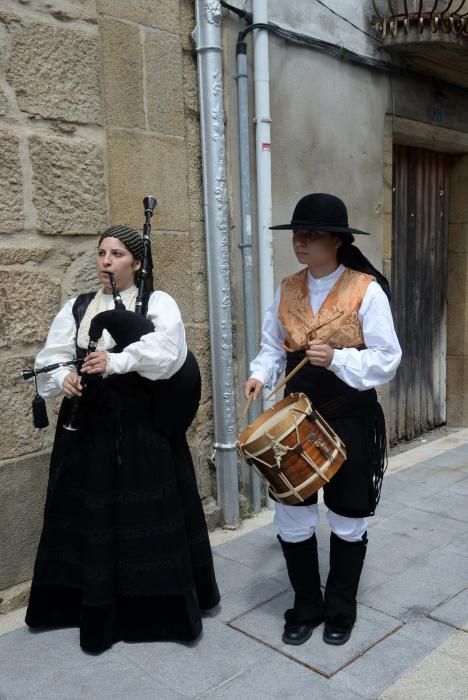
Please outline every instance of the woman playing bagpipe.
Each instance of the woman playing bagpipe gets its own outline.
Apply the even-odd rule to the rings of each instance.
[[[51,460],[43,529],[38,549],[26,621],[30,628],[73,626],[80,627],[80,644],[85,651],[102,652],[117,641],[195,640],[202,630],[201,612],[218,604],[219,600],[207,530],[185,433],[194,418],[200,398],[200,376],[195,357],[187,350],[184,327],[176,302],[166,292],[148,290],[150,257],[149,250],[150,209],[146,209],[145,236],[126,226],[112,226],[100,236],[97,251],[97,265],[101,287],[96,293],[84,294],[68,301],[53,320],[44,349],[37,356],[35,369],[40,394],[47,398],[63,392],[65,396],[61,406]],[[66,364],[76,358],[83,360],[79,373]],[[53,364],[61,366],[48,374],[40,370]]]

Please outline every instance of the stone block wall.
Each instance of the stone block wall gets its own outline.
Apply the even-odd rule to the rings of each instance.
[[[32,427],[30,404],[34,391],[20,379],[20,370],[31,363],[44,341],[52,319],[66,298],[96,287],[94,255],[97,233],[112,223],[126,223],[141,230],[144,221],[142,197],[153,193],[158,200],[152,236],[156,286],[172,294],[181,308],[191,348],[199,358],[203,376],[203,401],[198,418],[189,435],[196,463],[201,495],[211,513],[214,478],[206,463],[212,440],[208,313],[207,309],[196,61],[190,37],[194,22],[192,0],[4,0],[0,6],[0,405],[2,420],[0,435],[0,531],[1,591],[29,579],[40,526],[53,427],[40,431]],[[49,402],[49,418],[56,414],[58,401]]]

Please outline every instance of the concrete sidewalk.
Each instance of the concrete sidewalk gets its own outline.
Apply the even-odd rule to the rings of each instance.
[[[468,699],[468,431],[461,431],[394,457],[384,483],[381,503],[370,527],[368,553],[360,587],[358,619],[350,642],[341,648],[324,645],[319,628],[305,645],[295,648],[281,643],[283,612],[292,600],[283,557],[271,523],[272,513],[266,512],[246,523],[240,532],[214,533],[213,540],[216,569],[223,598],[221,606],[205,618],[202,638],[195,644],[118,644],[101,656],[90,656],[80,651],[77,629],[32,633],[22,626],[23,610],[2,617],[0,627],[0,700],[128,700],[181,700],[191,698],[262,700],[278,698],[354,700],[360,698],[463,700]],[[317,530],[323,583],[327,577],[329,532],[324,516]]]

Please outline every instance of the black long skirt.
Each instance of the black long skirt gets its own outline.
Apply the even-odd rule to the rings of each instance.
[[[117,641],[195,640],[202,630],[201,612],[217,605],[219,598],[207,530],[185,432],[194,415],[199,396],[199,373],[192,355],[191,364],[179,377],[185,387],[185,393],[173,393],[171,407],[166,404],[171,390],[177,389],[177,382],[149,382],[134,374],[110,377],[95,387],[87,387],[80,408],[80,428],[75,434],[63,429],[70,409],[70,400],[64,399],[60,412],[51,462],[43,529],[38,549],[26,622],[31,627],[75,626],[80,628],[80,644],[86,651],[101,652]]]

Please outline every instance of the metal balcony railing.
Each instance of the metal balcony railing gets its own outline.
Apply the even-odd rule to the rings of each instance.
[[[408,34],[412,33],[453,34],[468,39],[468,0],[372,0],[375,13],[373,24],[378,34],[383,38],[397,37],[401,33]]]

